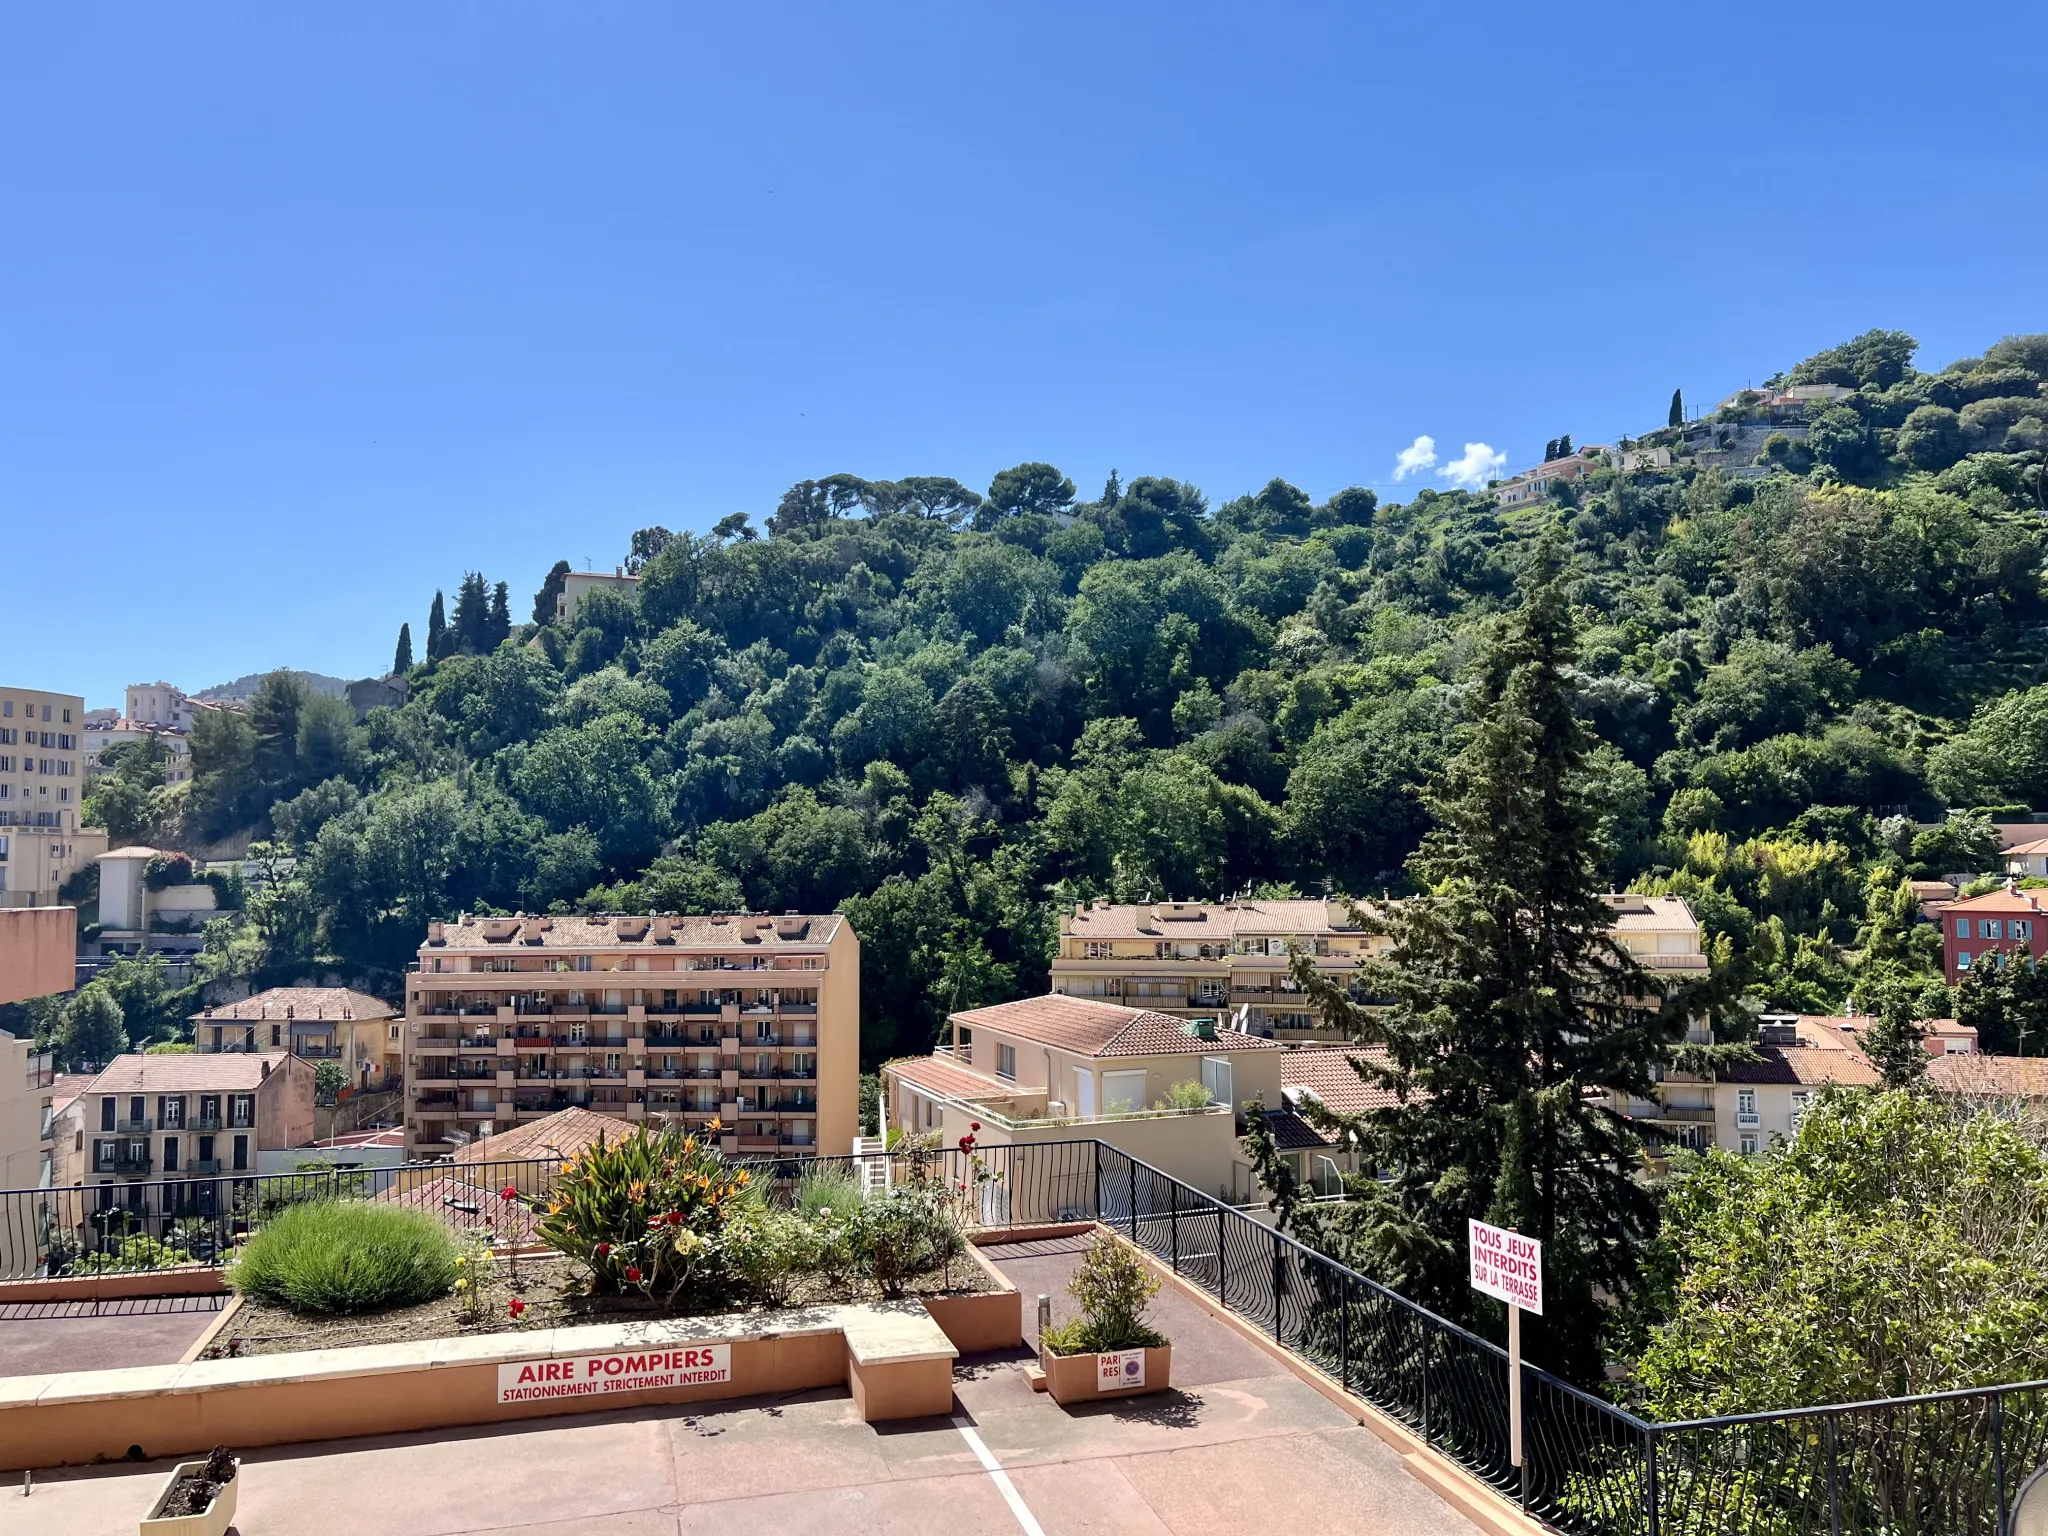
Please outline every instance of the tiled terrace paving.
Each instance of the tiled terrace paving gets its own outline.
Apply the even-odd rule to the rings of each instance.
[[[343,1441],[254,1452],[246,1459],[237,1525],[243,1536],[442,1536],[470,1532],[679,1536],[697,1532],[855,1536],[873,1532],[964,1536],[1067,1533],[1354,1532],[1382,1536],[1471,1536],[1477,1529],[1406,1473],[1397,1454],[1261,1350],[1170,1290],[1155,1303],[1155,1320],[1174,1341],[1174,1391],[1068,1412],[1030,1389],[1013,1356],[964,1360],[956,1373],[956,1417],[875,1428],[861,1422],[844,1390],[692,1408],[660,1407],[434,1435]],[[92,1536],[130,1532],[164,1472],[162,1463],[45,1473],[31,1498],[0,1489],[0,1529],[12,1536]],[[1045,1291],[1060,1301],[1080,1244],[1072,1240],[989,1250],[1028,1298]]]

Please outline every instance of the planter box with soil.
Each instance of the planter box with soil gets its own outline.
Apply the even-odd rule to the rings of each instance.
[[[1104,1354],[1044,1355],[1043,1364],[1047,1390],[1056,1402],[1065,1405],[1093,1400],[1126,1397],[1170,1388],[1171,1345]]]
[[[160,1495],[140,1523],[140,1536],[224,1536],[235,1515],[238,1484],[237,1465],[223,1446],[206,1459],[176,1463]]]

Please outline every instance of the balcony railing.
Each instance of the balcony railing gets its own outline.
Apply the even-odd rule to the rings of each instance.
[[[146,1135],[153,1129],[153,1122],[150,1117],[145,1116],[140,1118],[134,1118],[117,1121],[111,1128],[111,1133],[119,1135]]]
[[[29,1055],[26,1059],[26,1088],[32,1092],[52,1086],[54,1081],[54,1062],[52,1053],[46,1051]]]

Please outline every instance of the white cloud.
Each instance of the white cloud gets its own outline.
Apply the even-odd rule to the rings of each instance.
[[[1419,435],[1410,446],[1399,453],[1394,470],[1394,478],[1397,482],[1432,469],[1437,465],[1437,457],[1434,439],[1427,435]]]
[[[1451,483],[1473,489],[1482,489],[1488,480],[1502,477],[1506,466],[1506,455],[1481,442],[1469,442],[1464,445],[1464,455],[1444,465],[1444,474]]]

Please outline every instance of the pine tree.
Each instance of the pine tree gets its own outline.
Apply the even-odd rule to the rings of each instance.
[[[438,661],[449,653],[449,636],[445,620],[444,597],[442,592],[437,589],[430,610],[427,635],[427,656],[430,661]]]
[[[1681,427],[1684,423],[1684,409],[1681,389],[1675,389],[1672,396],[1668,416],[1667,425],[1671,427]]]
[[[484,652],[493,651],[509,637],[511,629],[508,583],[501,581],[493,587],[486,622]]]
[[[1101,497],[1101,504],[1105,506],[1114,506],[1122,497],[1122,484],[1117,470],[1113,468],[1110,472]]]
[[[1424,799],[1437,825],[1407,865],[1419,895],[1368,921],[1395,941],[1388,955],[1361,968],[1366,995],[1389,1001],[1381,1012],[1355,1006],[1343,982],[1319,978],[1305,959],[1294,970],[1326,1018],[1361,1043],[1385,1048],[1354,1060],[1367,1083],[1394,1091],[1398,1103],[1355,1120],[1375,1165],[1400,1171],[1371,1209],[1368,1250],[1389,1257],[1382,1275],[1457,1318],[1478,1318],[1464,1274],[1467,1218],[1503,1217],[1545,1245],[1546,1315],[1524,1339],[1532,1358],[1589,1381],[1598,1376],[1599,1295],[1627,1295],[1639,1246],[1655,1227],[1655,1206],[1638,1177],[1638,1143],[1613,1103],[1652,1096],[1652,1069],[1670,1060],[1696,999],[1671,993],[1615,942],[1602,892],[1599,811],[1587,762],[1595,740],[1575,711],[1574,628],[1559,535],[1550,533],[1520,583],[1521,597],[1482,654],[1457,752]]]
[[[1574,449],[1571,437],[1568,433],[1561,436],[1558,442],[1556,457],[1563,458],[1572,456]]]
[[[1889,989],[1881,1002],[1876,1023],[1864,1032],[1860,1043],[1888,1089],[1910,1088],[1924,1081],[1928,1067],[1924,1030],[1915,1016],[1914,997],[1902,986]]]
[[[394,674],[402,675],[408,673],[413,665],[413,652],[409,626],[408,622],[402,622],[397,641],[392,670]]]

